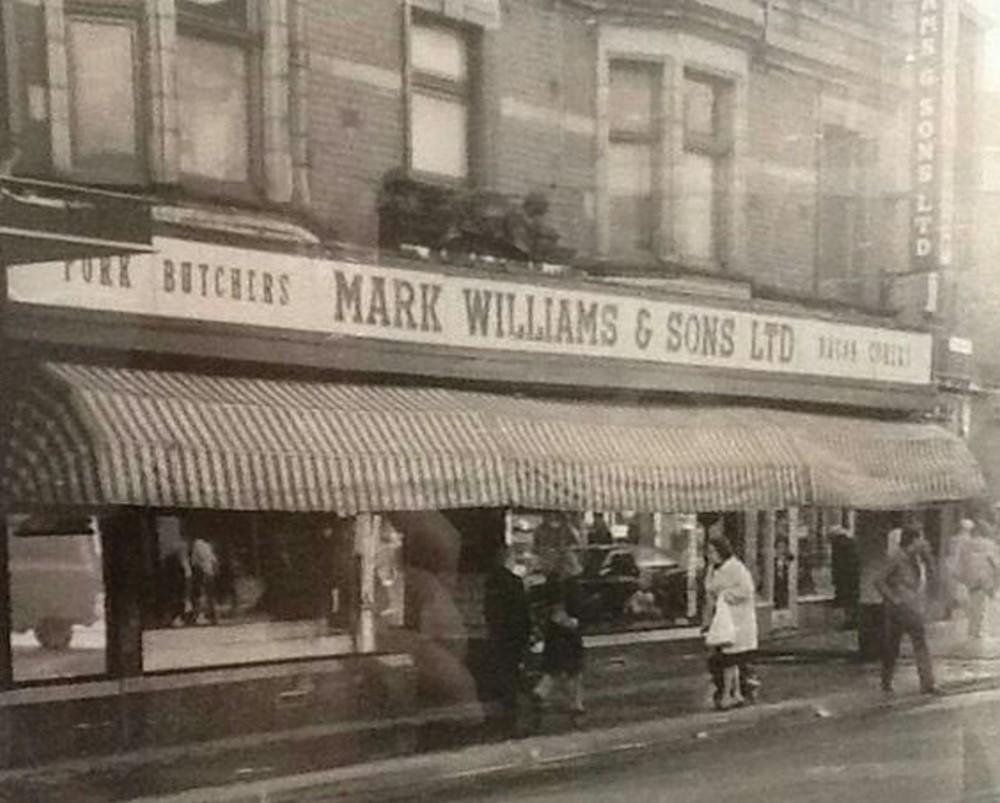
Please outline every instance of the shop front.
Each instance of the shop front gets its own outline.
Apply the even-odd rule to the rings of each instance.
[[[410,711],[415,704],[477,702],[484,574],[500,544],[511,545],[530,593],[554,564],[577,563],[586,593],[585,630],[591,638],[628,638],[636,629],[685,638],[699,627],[705,536],[718,530],[731,536],[758,577],[767,621],[794,618],[811,596],[822,598],[832,585],[829,532],[834,522],[850,528],[855,511],[959,501],[980,492],[981,477],[962,440],[934,426],[906,420],[930,395],[929,337],[921,333],[797,315],[786,309],[720,306],[524,276],[351,264],[304,252],[194,241],[172,233],[152,240],[156,253],[91,263],[74,259],[9,268],[9,298],[17,350],[5,467],[12,634],[8,689],[0,693],[9,765],[55,756],[224,737],[245,731],[353,722]],[[792,573],[780,569],[785,549],[798,564]]]

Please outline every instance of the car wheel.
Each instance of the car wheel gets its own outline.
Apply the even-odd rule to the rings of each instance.
[[[66,620],[54,618],[45,618],[35,627],[35,637],[43,648],[51,650],[64,650],[69,647],[72,636],[72,623]]]

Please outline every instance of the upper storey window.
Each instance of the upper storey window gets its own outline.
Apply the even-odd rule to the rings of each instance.
[[[472,104],[469,34],[462,26],[439,23],[420,18],[415,20],[410,30],[411,93],[409,100],[410,167],[417,172],[453,179],[466,179],[470,173],[470,139]]]
[[[180,131],[180,170],[187,176],[225,183],[248,183],[254,177],[251,162],[256,136],[251,100],[258,90],[253,81],[260,45],[260,38],[247,0],[180,0],[178,4],[177,85]]]
[[[73,172],[88,180],[112,183],[141,183],[146,175],[145,130],[142,124],[141,86],[143,73],[141,59],[141,18],[136,3],[122,2],[108,7],[102,15],[84,6],[70,6],[67,13],[65,32],[69,117],[69,156]]]

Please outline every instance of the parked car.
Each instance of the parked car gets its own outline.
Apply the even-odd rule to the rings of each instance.
[[[572,547],[582,570],[578,580],[580,595],[580,616],[584,626],[631,621],[643,618],[662,620],[687,619],[688,572],[678,561],[660,549],[629,544]],[[526,583],[530,594],[543,594],[543,587],[539,582]]]
[[[32,630],[39,644],[46,649],[59,650],[69,648],[74,625],[92,626],[99,618],[98,604],[103,587],[101,562],[94,535],[90,530],[77,534],[38,534],[39,527],[26,521],[24,529],[13,527],[8,531],[12,628],[16,633]]]

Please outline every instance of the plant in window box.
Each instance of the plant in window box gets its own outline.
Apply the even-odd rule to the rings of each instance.
[[[396,249],[403,243],[410,243],[437,249],[441,246],[451,220],[455,193],[453,189],[418,181],[401,168],[395,168],[384,175],[379,192],[377,203],[380,228],[380,246]]]
[[[447,230],[442,245],[449,253],[471,254],[508,260],[526,260],[530,257],[515,241],[511,225],[513,212],[510,202],[506,197],[498,193],[480,190],[471,190],[456,193]]]
[[[384,175],[379,195],[380,241],[383,247],[397,248],[406,243],[466,256],[471,255],[528,262],[566,261],[573,252],[558,246],[559,234],[546,220],[550,203],[543,193],[530,193],[521,204],[499,193],[477,189],[464,190],[442,187],[416,180],[404,170],[397,168]]]
[[[445,247],[450,250],[526,262],[550,261],[564,256],[565,250],[558,249],[559,233],[544,220],[550,204],[543,193],[530,193],[520,205],[507,197],[496,193],[474,190],[457,194],[450,228],[446,236]]]

